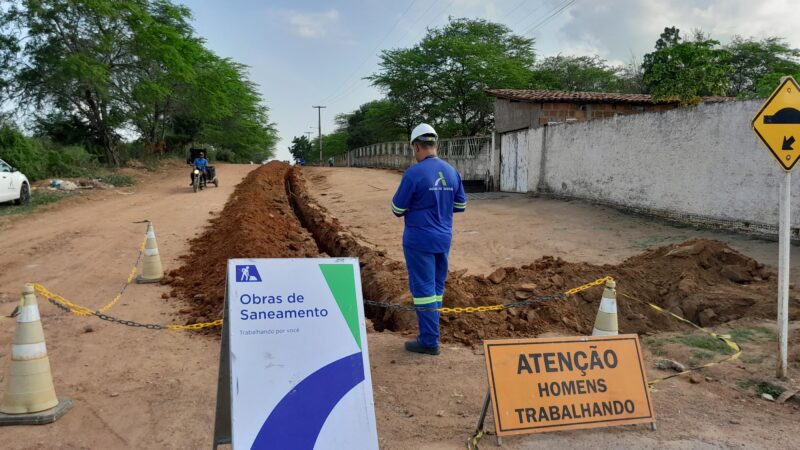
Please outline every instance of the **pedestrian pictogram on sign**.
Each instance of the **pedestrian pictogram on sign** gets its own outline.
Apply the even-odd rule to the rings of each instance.
[[[780,163],[784,170],[791,171],[800,158],[800,145],[796,145],[796,141],[800,136],[800,87],[792,77],[786,77],[765,103],[752,122],[752,128],[756,134]]]

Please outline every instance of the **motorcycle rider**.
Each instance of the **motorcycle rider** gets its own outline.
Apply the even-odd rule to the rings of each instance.
[[[200,152],[197,158],[193,162],[193,166],[201,172],[197,175],[205,176],[207,172],[206,173],[206,168],[209,162],[205,157],[204,152]],[[190,186],[193,185],[194,179],[194,170],[190,175],[191,183],[190,181]]]

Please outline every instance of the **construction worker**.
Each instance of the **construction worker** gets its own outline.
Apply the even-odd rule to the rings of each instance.
[[[451,166],[437,157],[437,134],[432,126],[422,123],[411,132],[410,141],[417,163],[406,171],[392,200],[392,211],[398,217],[404,217],[405,225],[403,237],[403,247],[409,279],[409,287],[418,313],[419,337],[404,344],[407,351],[435,355],[439,355],[439,312],[434,310],[441,307],[448,270],[448,258],[452,237],[453,212],[465,212],[466,199],[460,174]]]

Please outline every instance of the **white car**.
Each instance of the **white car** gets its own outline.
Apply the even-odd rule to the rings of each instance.
[[[27,204],[30,200],[30,184],[26,176],[0,158],[0,203],[5,202],[12,201],[16,204]]]

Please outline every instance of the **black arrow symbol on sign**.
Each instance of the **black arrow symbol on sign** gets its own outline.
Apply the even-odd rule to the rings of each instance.
[[[782,150],[794,150],[792,147],[793,143],[795,142],[795,138],[791,135],[788,139],[784,136],[783,141]]]

